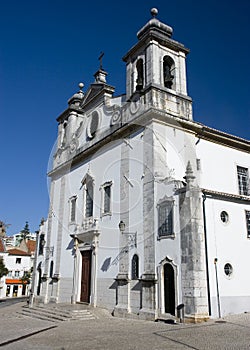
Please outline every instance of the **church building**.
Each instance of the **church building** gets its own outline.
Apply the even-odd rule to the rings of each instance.
[[[123,57],[126,67],[126,94],[115,96],[115,88],[107,82],[107,74],[101,63],[93,82],[84,93],[83,84],[79,84],[80,90],[69,99],[67,108],[58,118],[58,137],[52,165],[48,175],[50,179],[50,205],[48,217],[40,226],[36,259],[35,301],[44,303],[81,302],[111,310],[115,316],[154,320],[162,317],[177,316],[177,307],[183,304],[186,319],[196,322],[233,313],[250,312],[250,280],[248,276],[248,267],[250,263],[250,190],[249,186],[250,150],[250,141],[223,132],[193,121],[192,100],[187,91],[186,58],[190,50],[172,38],[173,29],[157,19],[158,9],[151,9],[152,18],[137,32],[137,42]]]

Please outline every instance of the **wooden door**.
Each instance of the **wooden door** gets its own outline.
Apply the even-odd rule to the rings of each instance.
[[[164,267],[164,280],[165,308],[165,312],[170,314],[175,315],[175,286],[174,271],[173,267],[169,264],[165,264]]]
[[[81,302],[84,302],[89,303],[90,301],[90,297],[91,277],[91,255],[92,253],[89,249],[88,251],[84,251],[80,254],[82,254],[82,267],[81,286]]]

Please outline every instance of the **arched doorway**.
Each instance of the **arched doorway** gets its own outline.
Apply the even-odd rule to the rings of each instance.
[[[175,315],[175,279],[174,270],[171,264],[167,263],[164,266],[164,293],[165,309],[165,313],[169,313],[170,314]]]

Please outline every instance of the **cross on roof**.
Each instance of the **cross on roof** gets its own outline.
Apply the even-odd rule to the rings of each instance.
[[[100,69],[103,69],[102,63],[102,59],[104,55],[104,52],[101,52],[100,57],[99,55],[98,59],[100,62]]]

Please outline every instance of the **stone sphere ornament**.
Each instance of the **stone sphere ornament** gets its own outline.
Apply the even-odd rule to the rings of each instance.
[[[152,8],[151,10],[151,14],[154,18],[155,17],[158,15],[158,9],[156,8]]]

